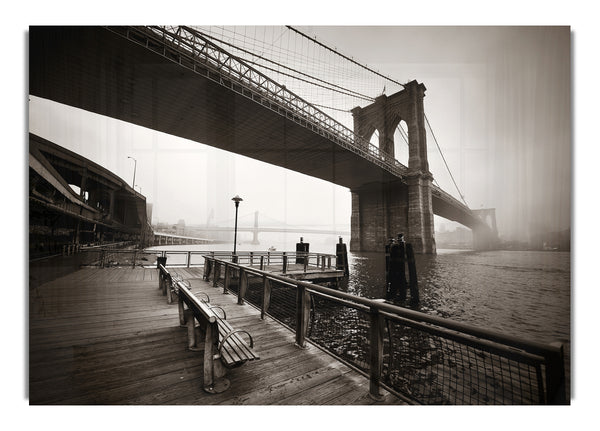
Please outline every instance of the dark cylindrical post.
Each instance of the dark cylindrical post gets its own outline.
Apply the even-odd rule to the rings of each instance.
[[[308,254],[310,244],[308,243],[304,243],[303,241],[303,237],[301,237],[299,243],[296,243],[296,264],[304,264]]]
[[[390,254],[390,250],[393,243],[393,238],[390,238],[389,242],[385,246],[385,271],[386,281],[385,283],[386,287],[385,292],[385,296],[387,300],[392,300],[393,296],[391,292],[391,281]]]
[[[336,269],[344,271],[344,275],[349,275],[348,261],[347,256],[347,249],[346,244],[343,243],[342,237],[339,237],[339,242],[336,246]]]
[[[284,253],[282,257],[283,261],[283,264],[282,271],[284,275],[287,272],[288,256]]]
[[[388,300],[398,300],[403,304],[406,299],[407,284],[406,277],[406,244],[404,241],[403,234],[399,234],[397,240],[392,242],[389,247],[390,252],[389,263],[389,276],[390,286]]]
[[[260,269],[261,271],[264,270],[264,256],[260,256]]]
[[[157,258],[157,268],[161,267],[159,266],[161,265],[166,268],[167,257],[165,256],[160,256],[158,257]]]
[[[410,294],[411,298],[410,303],[413,306],[419,304],[419,294],[418,287],[417,274],[414,253],[412,245],[413,244],[407,243],[406,248],[407,259],[409,272]]]

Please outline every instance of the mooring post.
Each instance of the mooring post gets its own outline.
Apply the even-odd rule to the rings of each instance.
[[[347,249],[346,244],[343,243],[342,237],[339,237],[339,242],[336,246],[336,269],[344,271],[344,275],[349,275],[348,261],[347,258]]]
[[[419,296],[418,285],[416,265],[415,260],[413,248],[411,243],[406,243],[406,250],[407,258],[409,273],[409,281],[410,293],[411,297],[410,304],[414,306],[420,303]]]

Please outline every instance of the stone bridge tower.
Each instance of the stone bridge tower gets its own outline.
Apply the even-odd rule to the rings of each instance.
[[[395,237],[399,233],[404,233],[407,242],[413,243],[414,252],[436,254],[431,188],[432,175],[429,171],[423,99],[426,89],[424,85],[411,80],[403,90],[390,96],[380,95],[373,104],[363,107],[357,107],[352,110],[354,121],[354,132],[368,142],[377,129],[379,136],[379,151],[386,157],[394,160],[394,132],[401,121],[405,121],[408,127],[408,141],[409,149],[408,172],[403,183],[400,179],[370,184],[351,190],[352,196],[351,236],[350,249],[354,251],[382,251],[389,237]]]

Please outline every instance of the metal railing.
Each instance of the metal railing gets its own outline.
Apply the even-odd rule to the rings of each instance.
[[[106,27],[111,31],[147,48],[158,54],[239,94],[334,142],[338,145],[359,155],[400,178],[407,174],[408,168],[371,143],[311,104],[237,57],[231,54],[191,27],[183,26],[147,26],[143,27]]]
[[[304,347],[308,340],[333,354],[370,378],[370,395],[378,399],[382,387],[410,402],[424,404],[514,404],[565,404],[565,379],[563,347],[559,344],[541,344],[381,302],[356,296],[340,291],[290,278],[207,255],[205,259],[205,278],[215,286],[237,294],[239,305],[247,301],[261,310],[261,317],[269,315],[295,331],[296,345]]]
[[[82,249],[80,253],[82,257],[81,261],[81,265],[90,266],[97,266],[101,268],[116,267],[137,267],[156,266],[158,254],[156,252],[152,252],[135,248],[122,249],[107,247],[93,247],[86,249]]]
[[[281,272],[285,274],[289,271],[302,271],[306,272],[310,270],[337,270],[337,256],[332,254],[304,252],[280,252],[274,251],[242,252],[232,253],[234,252],[213,251],[211,252],[200,252],[204,255],[209,255],[212,259],[206,260],[205,267],[205,274],[211,271],[212,267],[212,262],[216,259],[235,263],[246,266],[255,267],[261,270],[276,271]]]

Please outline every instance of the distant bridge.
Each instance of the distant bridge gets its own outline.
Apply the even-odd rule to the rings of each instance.
[[[433,218],[434,213],[472,228],[477,248],[489,248],[497,238],[497,233],[467,206],[432,184],[433,175],[429,172],[423,102],[425,86],[414,81],[407,83],[402,91],[390,96],[381,95],[369,106],[352,110],[354,130],[349,129],[239,58],[232,55],[191,27],[30,27],[29,89],[31,94],[169,134],[196,141],[325,180],[349,188],[352,194],[351,250],[381,250],[388,237],[403,231],[418,253],[435,253]],[[393,132],[401,121],[407,122],[409,157],[407,168],[394,158]],[[371,145],[369,140],[377,130],[380,146]]]

